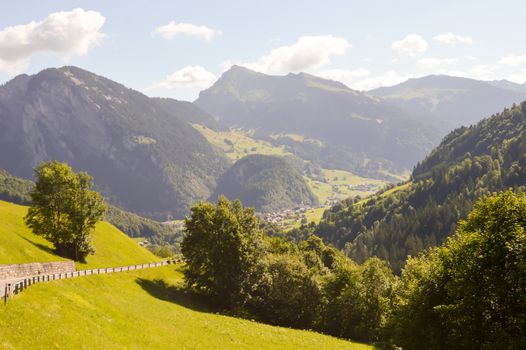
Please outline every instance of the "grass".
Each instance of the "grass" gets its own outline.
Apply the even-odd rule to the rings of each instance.
[[[27,207],[0,201],[0,264],[8,264],[56,261],[64,259],[54,255],[51,243],[40,237],[34,235],[24,223],[23,218],[26,214]],[[111,224],[101,221],[93,232],[93,243],[96,253],[87,257],[87,263],[77,263],[77,269],[86,269],[138,264],[150,262],[159,261],[159,258],[140,246]]]
[[[324,211],[328,208],[324,207],[314,208],[308,210],[304,214],[307,219],[307,223],[316,222],[314,223],[318,223],[321,221]],[[287,231],[294,228],[298,228],[301,226],[301,222],[303,217],[303,215],[299,216],[290,220],[286,220],[282,225],[283,229]]]
[[[305,177],[306,182],[322,204],[326,204],[335,200],[339,200],[360,195],[362,197],[370,195],[374,193],[386,183],[385,181],[369,178],[359,176],[347,171],[341,170],[322,169],[324,177],[324,181],[318,181]],[[351,185],[373,185],[374,187],[368,190],[352,189],[347,186]]]
[[[369,346],[350,342],[312,332],[276,327],[213,313],[193,295],[185,293],[181,288],[183,275],[172,266],[111,275],[96,275],[35,285],[9,301],[0,314],[0,348],[5,349],[317,349],[339,349],[360,350],[373,349]]]
[[[241,130],[215,131],[204,126],[196,124],[193,124],[194,128],[200,132],[210,143],[224,151],[229,158],[235,161],[245,156],[252,154],[275,155],[280,156],[291,155],[291,153],[285,151],[283,147],[276,147],[265,141],[256,139],[251,137],[249,132],[245,132]],[[229,144],[224,141],[228,140]]]
[[[277,327],[217,314],[199,298],[181,288],[183,284],[180,266],[171,266],[106,275],[94,275],[37,284],[10,299],[6,305],[0,304],[0,349],[181,349],[331,349],[372,350],[371,346],[351,342],[313,332]],[[32,234],[24,225],[23,217],[27,211],[26,207],[0,201],[0,263],[15,263],[62,260],[53,254],[50,243]],[[110,224],[100,223],[95,231],[93,242],[97,251],[82,268],[122,265],[158,260]]]
[[[396,192],[407,189],[408,188],[411,186],[411,182],[407,182],[405,183],[400,185],[392,188],[388,190],[381,193],[381,197],[386,197]]]

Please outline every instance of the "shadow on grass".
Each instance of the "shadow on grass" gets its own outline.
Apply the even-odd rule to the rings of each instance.
[[[43,244],[35,242],[21,235],[19,235],[20,237],[33,245],[38,248],[48,253],[55,255],[57,255],[57,252],[52,248]]]
[[[172,285],[168,285],[164,280],[158,279],[152,280],[140,278],[136,278],[136,283],[140,285],[142,289],[149,293],[152,296],[162,300],[172,302],[193,310],[203,312],[215,312],[219,311],[209,303],[204,296],[200,295],[189,289]]]

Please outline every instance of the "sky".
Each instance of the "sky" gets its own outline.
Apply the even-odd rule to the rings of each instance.
[[[335,0],[313,1],[306,0],[226,1],[147,1],[121,0],[57,1],[0,0],[0,84],[19,74],[34,74],[45,68],[74,65],[111,79],[151,96],[163,96],[192,101],[234,63],[264,73],[278,75],[301,71],[342,82],[355,89],[367,90],[382,86],[394,85],[411,78],[432,74],[445,74],[484,80],[506,79],[518,83],[526,82],[526,55],[524,19],[526,1],[450,0],[433,1],[427,0]]]

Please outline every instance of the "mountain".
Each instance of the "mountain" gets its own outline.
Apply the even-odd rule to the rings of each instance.
[[[319,202],[307,185],[301,174],[284,159],[276,156],[256,155],[249,155],[238,160],[218,181],[218,185],[211,199],[216,200],[221,194],[230,199],[240,199],[245,206],[253,207],[260,212],[271,212],[283,209],[296,207],[303,204],[310,206],[315,205]]]
[[[526,90],[524,86],[505,81],[486,82],[472,79],[440,75],[431,75],[420,78],[412,79],[392,87],[382,87],[368,92],[369,94],[383,98],[410,112],[426,120],[444,122],[452,129],[464,125],[470,125],[479,122],[481,117],[493,114],[498,112],[514,103],[518,103],[526,99]]]
[[[177,100],[169,98],[159,98],[155,97],[150,99],[152,99],[168,113],[175,115],[180,119],[192,124],[197,124],[205,126],[216,131],[226,130],[226,127],[220,123],[213,117],[202,109],[190,102]]]
[[[392,266],[399,270],[408,255],[415,255],[425,248],[443,242],[454,230],[457,221],[466,217],[477,199],[486,194],[507,189],[524,190],[526,186],[526,101],[519,105],[484,120],[473,126],[459,128],[450,133],[442,142],[421,164],[417,165],[412,174],[412,181],[402,185],[385,191],[365,200],[348,200],[337,205],[324,213],[323,220],[314,231],[326,241],[346,250],[356,261],[362,261],[368,257],[375,256],[389,260]]]
[[[209,118],[206,113],[187,103],[154,99],[105,78],[75,67],[65,67],[58,69],[47,69],[35,75],[21,75],[0,87],[0,167],[20,177],[32,179],[32,168],[42,161],[54,159],[68,163],[78,170],[88,171],[93,177],[96,189],[103,193],[109,202],[142,215],[157,218],[183,217],[192,201],[209,198],[215,187],[216,178],[226,170],[228,162],[224,155],[211,146],[202,135],[191,126],[188,121]]]
[[[210,88],[201,92],[195,104],[204,109],[229,127],[241,127],[245,129],[254,129],[256,137],[265,138],[275,143],[287,145],[292,152],[328,168],[336,168],[352,171],[361,175],[385,176],[386,170],[400,172],[410,168],[439,142],[440,134],[428,121],[424,123],[392,104],[364,93],[352,90],[341,83],[302,73],[283,76],[270,76],[237,66],[233,66]],[[311,142],[301,142],[286,136],[291,134],[301,136]]]
[[[489,81],[490,84],[494,86],[506,89],[515,91],[526,92],[526,83],[522,84],[520,84],[506,80],[495,80],[493,81]]]

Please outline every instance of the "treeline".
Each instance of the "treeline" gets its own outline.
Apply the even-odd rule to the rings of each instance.
[[[185,279],[188,286],[209,298],[228,313],[282,326],[311,329],[344,338],[375,343],[381,348],[392,349],[400,346],[405,349],[520,349],[526,344],[526,195],[508,192],[481,200],[466,222],[460,224],[456,234],[442,247],[429,250],[408,262],[400,276],[395,275],[386,262],[374,257],[358,265],[334,248],[326,246],[317,236],[311,235],[299,243],[263,233],[252,209],[243,208],[240,202],[230,202],[222,196],[216,205],[208,202],[195,205],[185,223],[186,234],[182,244],[182,252],[186,262]]]
[[[458,220],[466,218],[477,199],[486,194],[510,188],[521,191],[526,183],[526,102],[482,121],[473,127],[456,129],[420,164],[416,166],[410,182],[397,191],[388,191],[364,200],[346,200],[326,211],[321,223],[313,231],[327,242],[345,250],[351,258],[361,263],[368,258],[374,256],[387,260],[396,271],[400,271],[407,256],[417,254],[425,248],[435,246],[444,241],[455,230]],[[312,229],[305,227],[307,231]]]

